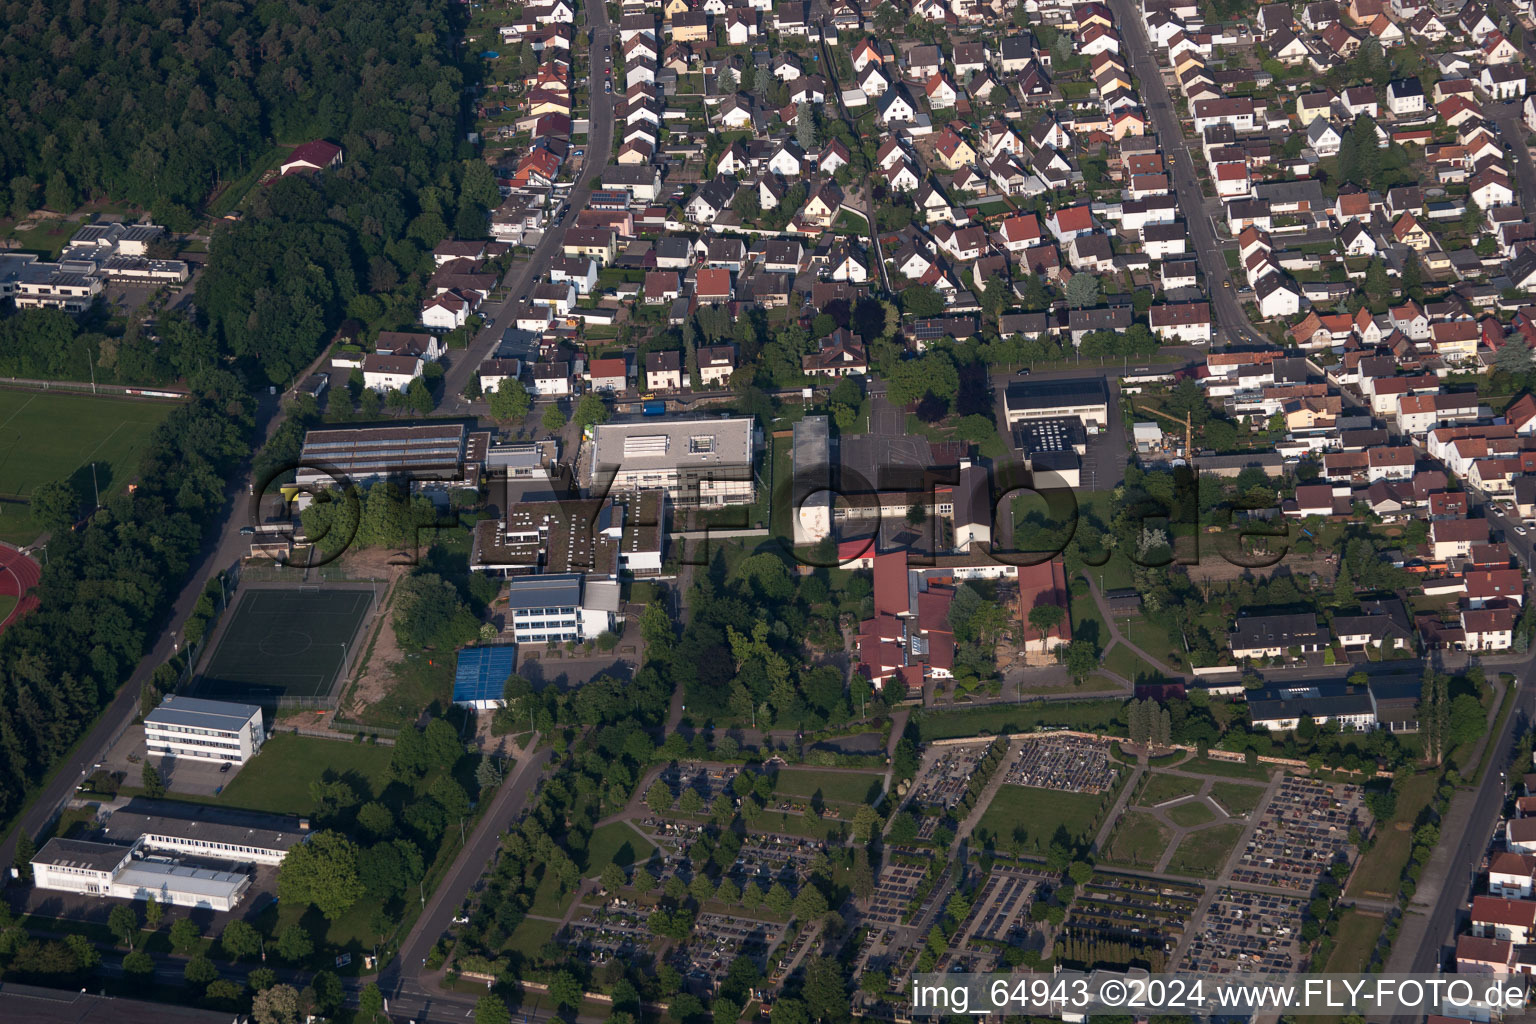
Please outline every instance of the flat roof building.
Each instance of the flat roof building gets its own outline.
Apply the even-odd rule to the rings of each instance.
[[[712,418],[601,424],[595,427],[588,485],[596,492],[660,489],[674,504],[685,507],[751,504],[755,499],[755,427],[751,417],[722,417]]]
[[[249,875],[141,859],[142,841],[136,841],[131,845],[53,838],[31,860],[35,888],[123,899],[146,900],[152,896],[162,904],[226,911],[233,909],[250,885]]]
[[[580,573],[516,577],[509,582],[507,597],[508,624],[516,643],[542,643],[592,640],[615,627],[619,603],[619,582],[612,579],[583,578]]]
[[[1277,685],[1249,693],[1247,701],[1252,723],[1256,727],[1277,731],[1289,731],[1296,728],[1303,717],[1309,717],[1319,725],[1335,720],[1345,730],[1368,731],[1376,727],[1376,709],[1368,688],[1339,683],[1318,683],[1298,686]]]
[[[307,820],[294,816],[261,814],[175,801],[138,798],[108,815],[100,831],[110,841],[125,843],[142,842],[146,850],[171,852],[221,860],[278,865],[308,834]]]
[[[1010,383],[1005,392],[1005,412],[1009,428],[1023,421],[1063,417],[1074,417],[1099,427],[1107,426],[1109,397],[1105,379],[1100,377],[1072,379],[1023,380]]]
[[[295,483],[301,488],[333,486],[345,482],[362,486],[384,478],[417,482],[476,483],[489,446],[489,432],[470,433],[462,423],[438,423],[381,427],[313,429],[306,433]]]
[[[252,881],[248,874],[153,861],[134,861],[117,874],[111,895],[121,898],[147,901],[152,896],[159,904],[209,909],[222,912],[234,909]]]
[[[144,718],[145,735],[149,753],[185,759],[243,764],[260,751],[266,737],[262,709],[258,706],[171,695]]]

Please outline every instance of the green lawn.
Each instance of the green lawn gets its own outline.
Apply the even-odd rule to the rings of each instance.
[[[1073,640],[1089,640],[1097,644],[1101,649],[1108,643],[1109,635],[1107,625],[1098,605],[1091,594],[1077,595],[1073,594],[1069,600]]]
[[[506,944],[505,949],[517,952],[529,958],[536,957],[544,945],[553,938],[558,927],[557,922],[525,918],[516,928]]]
[[[258,755],[235,773],[214,803],[264,812],[307,815],[314,809],[309,786],[330,774],[342,777],[361,793],[377,796],[388,785],[387,768],[392,752],[390,747],[365,743],[352,743],[285,733],[269,738]]]
[[[802,814],[764,812],[753,819],[747,827],[754,833],[773,833],[798,836],[824,841],[832,831],[840,828],[848,823],[848,819],[836,819],[828,818],[814,819]]]
[[[1116,825],[1109,838],[1104,854],[1107,863],[1142,869],[1153,869],[1168,846],[1171,832],[1150,814],[1128,810]]]
[[[1406,780],[1397,798],[1392,818],[1387,822],[1377,824],[1374,844],[1364,855],[1354,871],[1347,890],[1349,895],[1359,897],[1380,896],[1389,898],[1397,893],[1410,856],[1413,824],[1434,795],[1435,779],[1432,773],[1422,772]]]
[[[779,771],[775,781],[774,792],[780,796],[810,798],[819,793],[824,801],[856,805],[868,803],[872,794],[878,795],[883,776],[873,773],[851,773],[820,771],[813,769],[786,768]]]
[[[1163,677],[1163,673],[1124,644],[1117,642],[1101,659],[1102,663],[1108,670],[1133,683],[1146,681]]]
[[[1214,878],[1218,876],[1233,848],[1240,838],[1246,826],[1235,822],[1214,826],[1187,834],[1175,851],[1166,869],[1169,873],[1205,878]]]
[[[1126,638],[1140,648],[1155,657],[1159,657],[1171,668],[1183,668],[1179,650],[1173,649],[1166,630],[1157,623],[1144,618],[1133,618],[1129,620],[1117,622],[1117,626]]]
[[[1259,781],[1268,781],[1268,770],[1261,765],[1249,765],[1244,762],[1230,762],[1194,757],[1180,765],[1181,770],[1202,774]]]
[[[575,894],[573,890],[560,894],[559,884],[553,871],[545,870],[544,874],[535,890],[529,909],[529,913],[549,917],[562,917],[573,901]]]
[[[19,598],[14,595],[4,594],[0,594],[0,622],[3,622],[11,613],[19,601]]]
[[[597,876],[608,863],[616,863],[625,867],[648,860],[656,848],[626,822],[614,822],[594,830],[588,844],[587,857],[583,870],[584,877]]]
[[[1124,702],[1116,700],[1090,700],[1038,706],[1000,705],[953,711],[918,712],[915,716],[922,741],[929,742],[938,739],[1032,731],[1039,726],[1058,726],[1124,734],[1121,717]]]
[[[1168,807],[1164,812],[1174,823],[1184,827],[1192,827],[1205,824],[1215,819],[1215,813],[1205,801],[1194,800]]]
[[[1136,802],[1140,806],[1153,806],[1176,798],[1197,794],[1205,780],[1153,772],[1149,775]]]
[[[1230,814],[1235,817],[1245,816],[1253,811],[1258,805],[1265,791],[1259,787],[1227,782],[1218,782],[1213,784],[1210,794],[1214,800]]]
[[[1090,840],[1115,796],[1113,792],[1099,795],[1072,793],[1006,784],[1000,788],[976,826],[976,832],[993,837],[997,848],[1023,854],[1037,854],[1045,851],[1058,828],[1063,828],[1078,844]]]
[[[868,222],[866,218],[860,214],[850,210],[844,209],[838,214],[833,226],[834,231],[846,234],[867,234],[869,229]]]
[[[74,222],[61,218],[40,217],[33,229],[26,231],[15,230],[15,221],[5,234],[16,242],[19,249],[41,253],[47,259],[57,259],[63,248],[80,226]]]
[[[98,489],[102,497],[121,491],[133,477],[151,431],[173,410],[174,403],[57,393],[4,392],[0,402],[0,498],[20,500],[0,503],[0,539],[25,544],[37,536],[24,501],[38,484],[64,478],[73,484],[84,509],[93,506]],[[95,463],[95,481],[90,470]]]
[[[1351,908],[1343,911],[1340,915],[1335,936],[1335,946],[1323,970],[1327,973],[1355,974],[1364,970],[1381,935],[1384,923],[1382,917]]]

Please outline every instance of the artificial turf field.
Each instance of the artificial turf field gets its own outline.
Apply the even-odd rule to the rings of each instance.
[[[270,704],[283,697],[324,697],[331,693],[357,643],[359,630],[374,597],[370,590],[324,587],[250,589],[242,592],[195,688],[196,696]]]

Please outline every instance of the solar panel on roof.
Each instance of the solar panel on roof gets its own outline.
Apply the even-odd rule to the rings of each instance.
[[[515,647],[511,645],[463,649],[458,653],[453,698],[455,704],[495,700],[502,699],[506,680],[512,674],[515,664]]]

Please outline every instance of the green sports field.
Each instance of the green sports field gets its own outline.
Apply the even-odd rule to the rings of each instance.
[[[71,479],[83,500],[95,500],[90,465],[96,464],[96,483],[103,496],[121,490],[135,473],[151,431],[175,408],[173,402],[45,392],[0,391],[0,539],[22,544],[31,542],[38,532],[30,518],[26,499],[37,485],[51,480]]]
[[[269,704],[283,697],[323,697],[331,693],[357,644],[357,634],[373,600],[371,590],[330,587],[251,589],[241,593],[194,690],[197,696]]]

